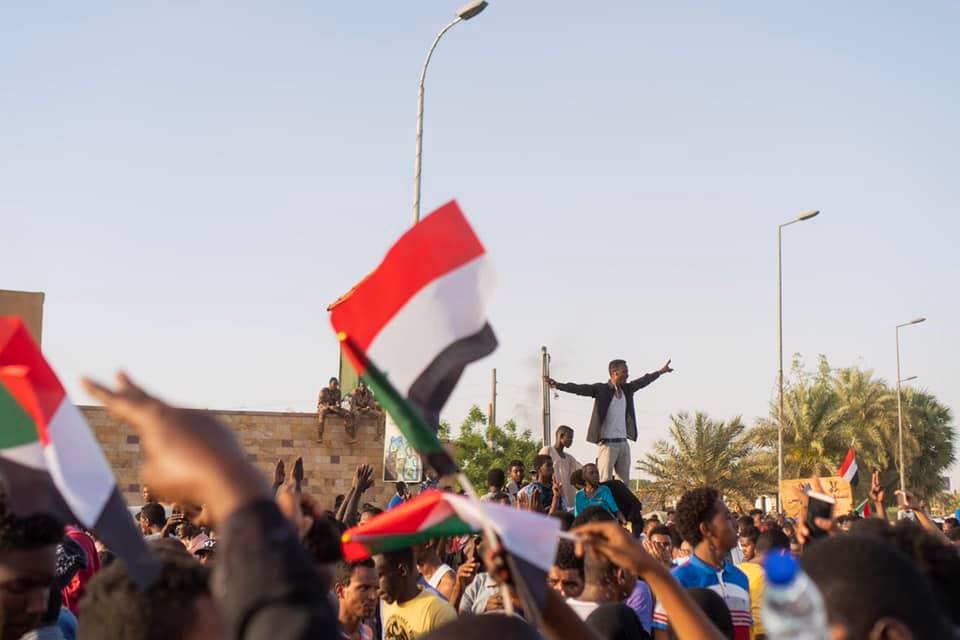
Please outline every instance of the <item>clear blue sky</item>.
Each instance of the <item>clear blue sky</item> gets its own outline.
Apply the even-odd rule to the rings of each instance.
[[[894,325],[924,314],[930,321],[903,333],[904,372],[960,412],[960,383],[951,360],[960,348],[958,217],[960,6],[946,0],[916,6],[900,3],[586,3],[500,0],[474,21],[457,26],[439,46],[428,77],[423,200],[426,212],[455,196],[471,219],[497,265],[499,286],[490,314],[502,345],[495,355],[470,369],[448,405],[447,417],[457,423],[473,402],[487,406],[489,367],[497,366],[502,381],[499,414],[533,425],[537,418],[537,355],[540,344],[551,346],[557,379],[603,380],[608,359],[625,356],[637,374],[672,358],[678,371],[639,396],[640,440],[635,455],[664,433],[671,412],[700,409],[718,418],[764,415],[776,389],[776,225],[809,208],[822,209],[821,217],[785,231],[785,345],[788,354],[827,354],[834,366],[859,365],[895,379]],[[0,5],[0,287],[46,291],[45,347],[78,402],[88,401],[77,382],[82,373],[105,377],[120,366],[171,400],[204,407],[313,410],[318,387],[337,370],[337,350],[324,308],[373,266],[410,221],[416,79],[429,41],[459,5],[452,1],[235,3],[21,2]],[[590,402],[561,395],[554,416],[584,432]],[[592,450],[580,441],[574,453],[590,459]]]

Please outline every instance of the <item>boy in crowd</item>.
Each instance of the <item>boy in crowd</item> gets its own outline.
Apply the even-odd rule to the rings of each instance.
[[[551,514],[556,511],[565,509],[559,485],[555,479],[552,458],[547,455],[537,455],[533,461],[533,468],[535,476],[535,480],[521,489],[518,495],[518,500],[526,502],[531,510],[543,513]]]
[[[338,562],[334,580],[334,591],[337,597],[338,607],[338,616],[342,640],[373,640],[374,631],[367,623],[375,614],[377,602],[377,574],[373,560],[365,560],[356,563]]]
[[[574,431],[570,426],[562,425],[557,428],[555,435],[555,441],[553,446],[545,446],[538,453],[542,455],[549,455],[553,461],[554,472],[562,491],[564,502],[568,506],[574,504],[577,488],[572,485],[570,480],[571,474],[582,466],[571,454],[566,451],[573,443]]]
[[[512,503],[516,503],[516,497],[518,493],[523,486],[523,482],[525,473],[524,463],[520,460],[511,460],[508,470],[509,476],[509,481],[506,486],[506,492],[510,495]]]
[[[561,540],[558,546],[555,561],[548,574],[547,579],[548,585],[567,599],[578,598],[583,591],[585,582],[583,559],[576,556],[573,543],[567,540]]]
[[[504,471],[499,468],[488,469],[487,478],[487,484],[488,492],[480,498],[483,501],[493,501],[496,496],[503,492],[506,479]]]
[[[622,524],[624,520],[617,504],[609,488],[600,484],[599,471],[594,463],[589,463],[583,467],[583,474],[584,488],[576,492],[574,513],[577,517],[583,510],[590,506],[600,506],[606,510]]]
[[[762,564],[768,553],[785,552],[789,550],[790,540],[779,528],[772,528],[756,536],[755,543],[750,544],[753,554],[751,558],[737,567],[748,576],[752,615],[754,624],[752,632],[754,640],[762,640],[766,637],[760,616],[760,609],[765,588],[765,575]]]
[[[749,590],[749,582],[746,575],[727,560],[728,553],[737,545],[737,536],[732,516],[716,490],[708,487],[701,487],[684,493],[676,508],[676,524],[683,538],[693,544],[693,554],[688,562],[672,571],[673,575],[684,588],[699,587],[709,588],[723,597],[732,616],[735,640],[749,640],[753,623]],[[669,623],[667,612],[658,601],[654,616],[655,638],[666,640]]]
[[[382,617],[384,634],[384,640],[404,640],[420,637],[458,618],[456,612],[450,604],[422,589],[417,583],[419,575],[414,559],[414,551],[410,548],[375,556],[374,561],[378,576],[378,587],[384,601]]]

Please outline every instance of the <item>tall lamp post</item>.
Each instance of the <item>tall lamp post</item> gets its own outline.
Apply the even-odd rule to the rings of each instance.
[[[778,352],[779,356],[778,379],[778,445],[777,450],[778,472],[777,503],[777,510],[781,513],[783,506],[782,497],[780,488],[783,480],[783,442],[784,420],[784,386],[783,353],[782,265],[782,232],[784,227],[813,218],[819,214],[819,210],[811,210],[801,214],[795,218],[778,226]]]
[[[914,378],[915,376],[902,381],[901,377],[900,364],[900,347],[899,332],[901,328],[917,324],[924,322],[927,318],[921,317],[908,322],[896,326],[897,386],[897,398],[899,454],[900,490],[905,492],[905,467],[904,462],[903,439],[902,403],[901,399],[901,383]]]
[[[433,52],[443,35],[458,23],[473,18],[483,11],[489,4],[484,0],[474,0],[459,9],[454,19],[439,31],[428,51],[419,77],[416,134],[416,142],[413,211],[413,225],[418,224],[420,217],[421,164],[422,158],[422,144],[424,101],[424,87],[426,74]]]

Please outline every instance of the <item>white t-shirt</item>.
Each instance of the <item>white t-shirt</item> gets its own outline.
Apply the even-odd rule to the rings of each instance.
[[[583,620],[584,620],[599,607],[599,603],[583,601],[572,598],[568,598],[566,601],[567,605]]]
[[[437,589],[440,582],[447,573],[455,574],[454,570],[445,563],[440,565],[427,581],[429,585],[435,589]]]
[[[612,439],[619,438],[624,439],[627,437],[626,424],[626,395],[621,391],[619,398],[615,393],[612,399],[600,431],[600,439]]]
[[[544,447],[538,452],[542,455],[549,455],[553,461],[554,471],[554,476],[559,482],[561,486],[564,503],[568,508],[572,508],[575,502],[576,488],[571,484],[569,479],[571,474],[582,466],[570,453],[565,451],[562,458],[559,453],[553,445],[548,447]]]

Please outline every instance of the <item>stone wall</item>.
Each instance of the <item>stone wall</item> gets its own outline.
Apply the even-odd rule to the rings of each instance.
[[[322,505],[332,508],[336,495],[348,492],[357,464],[366,463],[374,465],[375,486],[364,495],[364,501],[384,506],[394,491],[394,484],[382,482],[383,464],[383,435],[374,421],[365,418],[358,422],[357,443],[348,446],[343,422],[339,417],[329,416],[326,423],[324,443],[317,443],[317,420],[315,414],[309,413],[210,410],[206,412],[234,430],[252,462],[272,481],[274,465],[281,458],[289,471],[296,457],[304,457],[305,487]],[[82,406],[81,410],[93,430],[116,476],[119,488],[130,505],[141,505],[140,467],[143,462],[138,436],[126,425],[110,417],[102,407]]]

